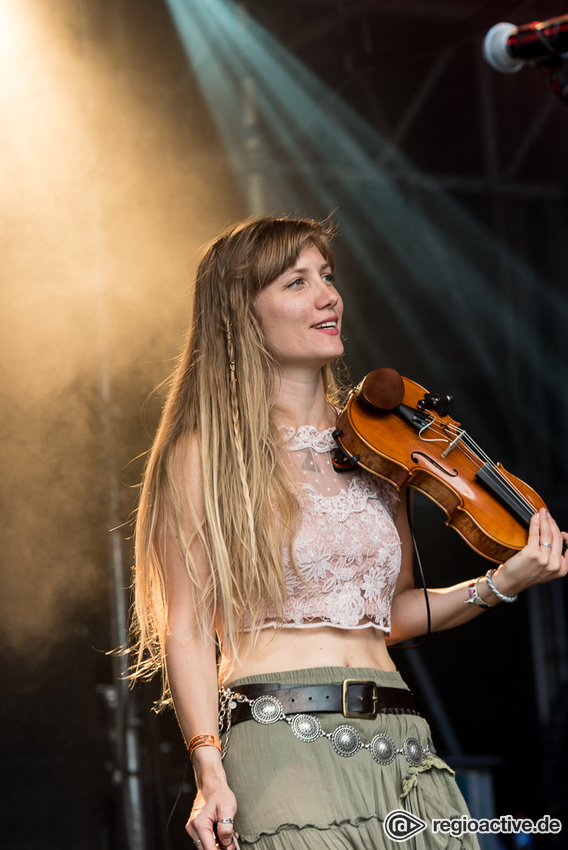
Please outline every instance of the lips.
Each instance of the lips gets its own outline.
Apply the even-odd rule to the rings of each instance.
[[[311,327],[318,330],[323,329],[331,330],[332,329],[337,329],[338,320],[337,316],[333,316],[317,324]]]

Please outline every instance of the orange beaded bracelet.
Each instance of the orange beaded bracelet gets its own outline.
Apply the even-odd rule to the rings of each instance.
[[[217,736],[210,734],[198,734],[191,738],[187,746],[190,759],[192,758],[194,752],[198,747],[205,746],[215,746],[221,754],[221,744],[220,740]]]

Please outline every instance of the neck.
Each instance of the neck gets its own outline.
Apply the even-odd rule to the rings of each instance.
[[[300,373],[283,375],[275,379],[274,404],[274,418],[277,425],[296,427],[303,425],[313,425],[319,430],[323,430],[335,424],[335,413],[325,396],[322,374],[319,370],[315,373]]]

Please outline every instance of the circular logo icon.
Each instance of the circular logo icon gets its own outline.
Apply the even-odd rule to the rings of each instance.
[[[398,842],[404,842],[426,829],[427,823],[422,819],[403,810],[394,810],[387,815],[383,823],[383,829],[386,835],[392,840]]]

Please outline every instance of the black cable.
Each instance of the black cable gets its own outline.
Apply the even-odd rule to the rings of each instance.
[[[426,583],[425,576],[415,534],[413,525],[410,498],[410,488],[406,488],[406,505],[410,532],[414,550],[420,574],[422,588],[424,593],[427,618],[427,630],[425,635],[418,642],[410,644],[406,642],[394,645],[393,648],[402,649],[411,649],[423,646],[427,641],[431,634],[431,613]]]
[[[183,791],[185,787],[186,783],[189,765],[192,764],[188,753],[182,778],[179,789],[168,818],[165,829],[165,835],[167,836],[172,819],[181,797]]]

